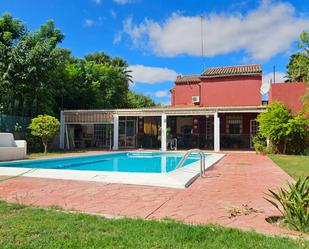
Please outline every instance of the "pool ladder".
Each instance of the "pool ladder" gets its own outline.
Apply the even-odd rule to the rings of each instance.
[[[176,169],[181,167],[183,166],[185,162],[192,153],[196,153],[200,155],[200,176],[202,177],[204,176],[205,168],[205,156],[203,152],[199,149],[192,149],[188,150],[178,164],[177,163]]]

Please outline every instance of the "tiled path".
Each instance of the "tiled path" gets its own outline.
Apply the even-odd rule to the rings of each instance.
[[[187,190],[155,187],[88,182],[30,178],[25,176],[0,182],[0,198],[12,202],[42,206],[57,205],[68,210],[74,210],[102,214],[110,216],[121,216],[140,217],[150,219],[167,217],[191,223],[217,223],[222,225],[247,229],[253,228],[260,232],[273,233],[288,233],[288,231],[272,226],[265,221],[265,217],[279,214],[264,198],[267,189],[282,186],[283,180],[293,180],[267,157],[249,153],[230,153],[216,165],[208,171],[205,178],[198,178]],[[229,209],[240,207],[246,205],[259,211],[246,215],[242,215],[231,219]]]

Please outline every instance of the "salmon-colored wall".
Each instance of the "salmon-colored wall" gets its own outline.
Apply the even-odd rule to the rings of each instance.
[[[201,106],[209,107],[224,106],[256,106],[261,105],[261,95],[260,91],[261,83],[261,76],[239,76],[237,77],[227,77],[219,79],[206,79],[208,80],[201,83],[202,88],[201,93],[202,96],[201,101]]]
[[[302,82],[295,82],[289,83],[291,82],[287,83],[276,83],[271,85],[269,93],[269,101],[270,103],[274,101],[280,101],[284,103],[291,111],[294,115],[295,114],[301,110],[303,106],[303,101],[302,103],[301,97],[305,94],[306,90],[306,84]]]
[[[173,90],[173,92],[174,92],[172,97],[173,101],[172,102],[172,106],[195,106],[192,102],[192,96],[199,96],[199,88],[200,88],[199,84],[195,84],[191,83],[193,84],[186,84],[176,85]]]
[[[195,106],[192,102],[192,96],[199,96],[201,90],[200,103],[198,106],[205,107],[234,106],[256,106],[261,105],[261,96],[260,89],[262,80],[261,75],[251,75],[249,76],[235,76],[216,78],[212,78],[202,79],[202,82],[189,84],[176,84],[173,90],[172,97],[172,106]]]

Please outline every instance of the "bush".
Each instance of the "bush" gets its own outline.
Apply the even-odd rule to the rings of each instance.
[[[44,147],[40,138],[34,136],[30,134],[32,133],[27,132],[24,137],[27,142],[27,149],[28,153],[38,152],[42,152],[44,151]]]
[[[258,133],[253,137],[253,142],[255,150],[258,152],[266,152],[267,143],[266,139],[262,134]]]
[[[51,116],[47,115],[40,115],[37,117],[32,119],[31,123],[29,126],[32,135],[40,138],[44,146],[44,153],[48,152],[47,151],[48,141],[58,133],[60,126],[60,125],[59,121],[55,118]]]
[[[269,190],[270,194],[266,194],[272,199],[265,199],[277,208],[281,213],[286,223],[291,226],[295,229],[302,232],[309,233],[309,176],[304,179],[299,179],[295,184],[291,183],[287,183],[288,189],[279,188],[278,193],[272,192],[274,191]],[[276,202],[280,202],[280,206],[276,203]]]
[[[308,145],[309,137],[309,121],[304,114],[301,113],[293,117],[289,110],[285,107],[283,103],[279,102],[273,102],[267,106],[267,111],[263,113],[259,114],[257,120],[259,124],[259,133],[266,138],[268,138],[275,151],[279,151],[283,153],[288,153],[301,154]]]

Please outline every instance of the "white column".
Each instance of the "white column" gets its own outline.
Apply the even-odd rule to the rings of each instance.
[[[164,154],[161,158],[161,173],[166,173],[166,163],[167,159],[165,155]]]
[[[220,118],[218,117],[218,113],[216,113],[218,112],[214,113],[214,150],[215,152],[219,152],[220,150]]]
[[[118,136],[119,132],[119,116],[116,114],[114,114],[113,117],[114,124],[113,135],[113,150],[118,150],[118,140],[119,134]]]
[[[167,147],[166,142],[166,133],[167,123],[167,119],[166,114],[162,114],[161,119],[161,151],[166,151]]]
[[[60,135],[59,140],[60,138],[59,145],[60,149],[64,149],[65,133],[65,119],[63,111],[61,111],[60,114]]]

